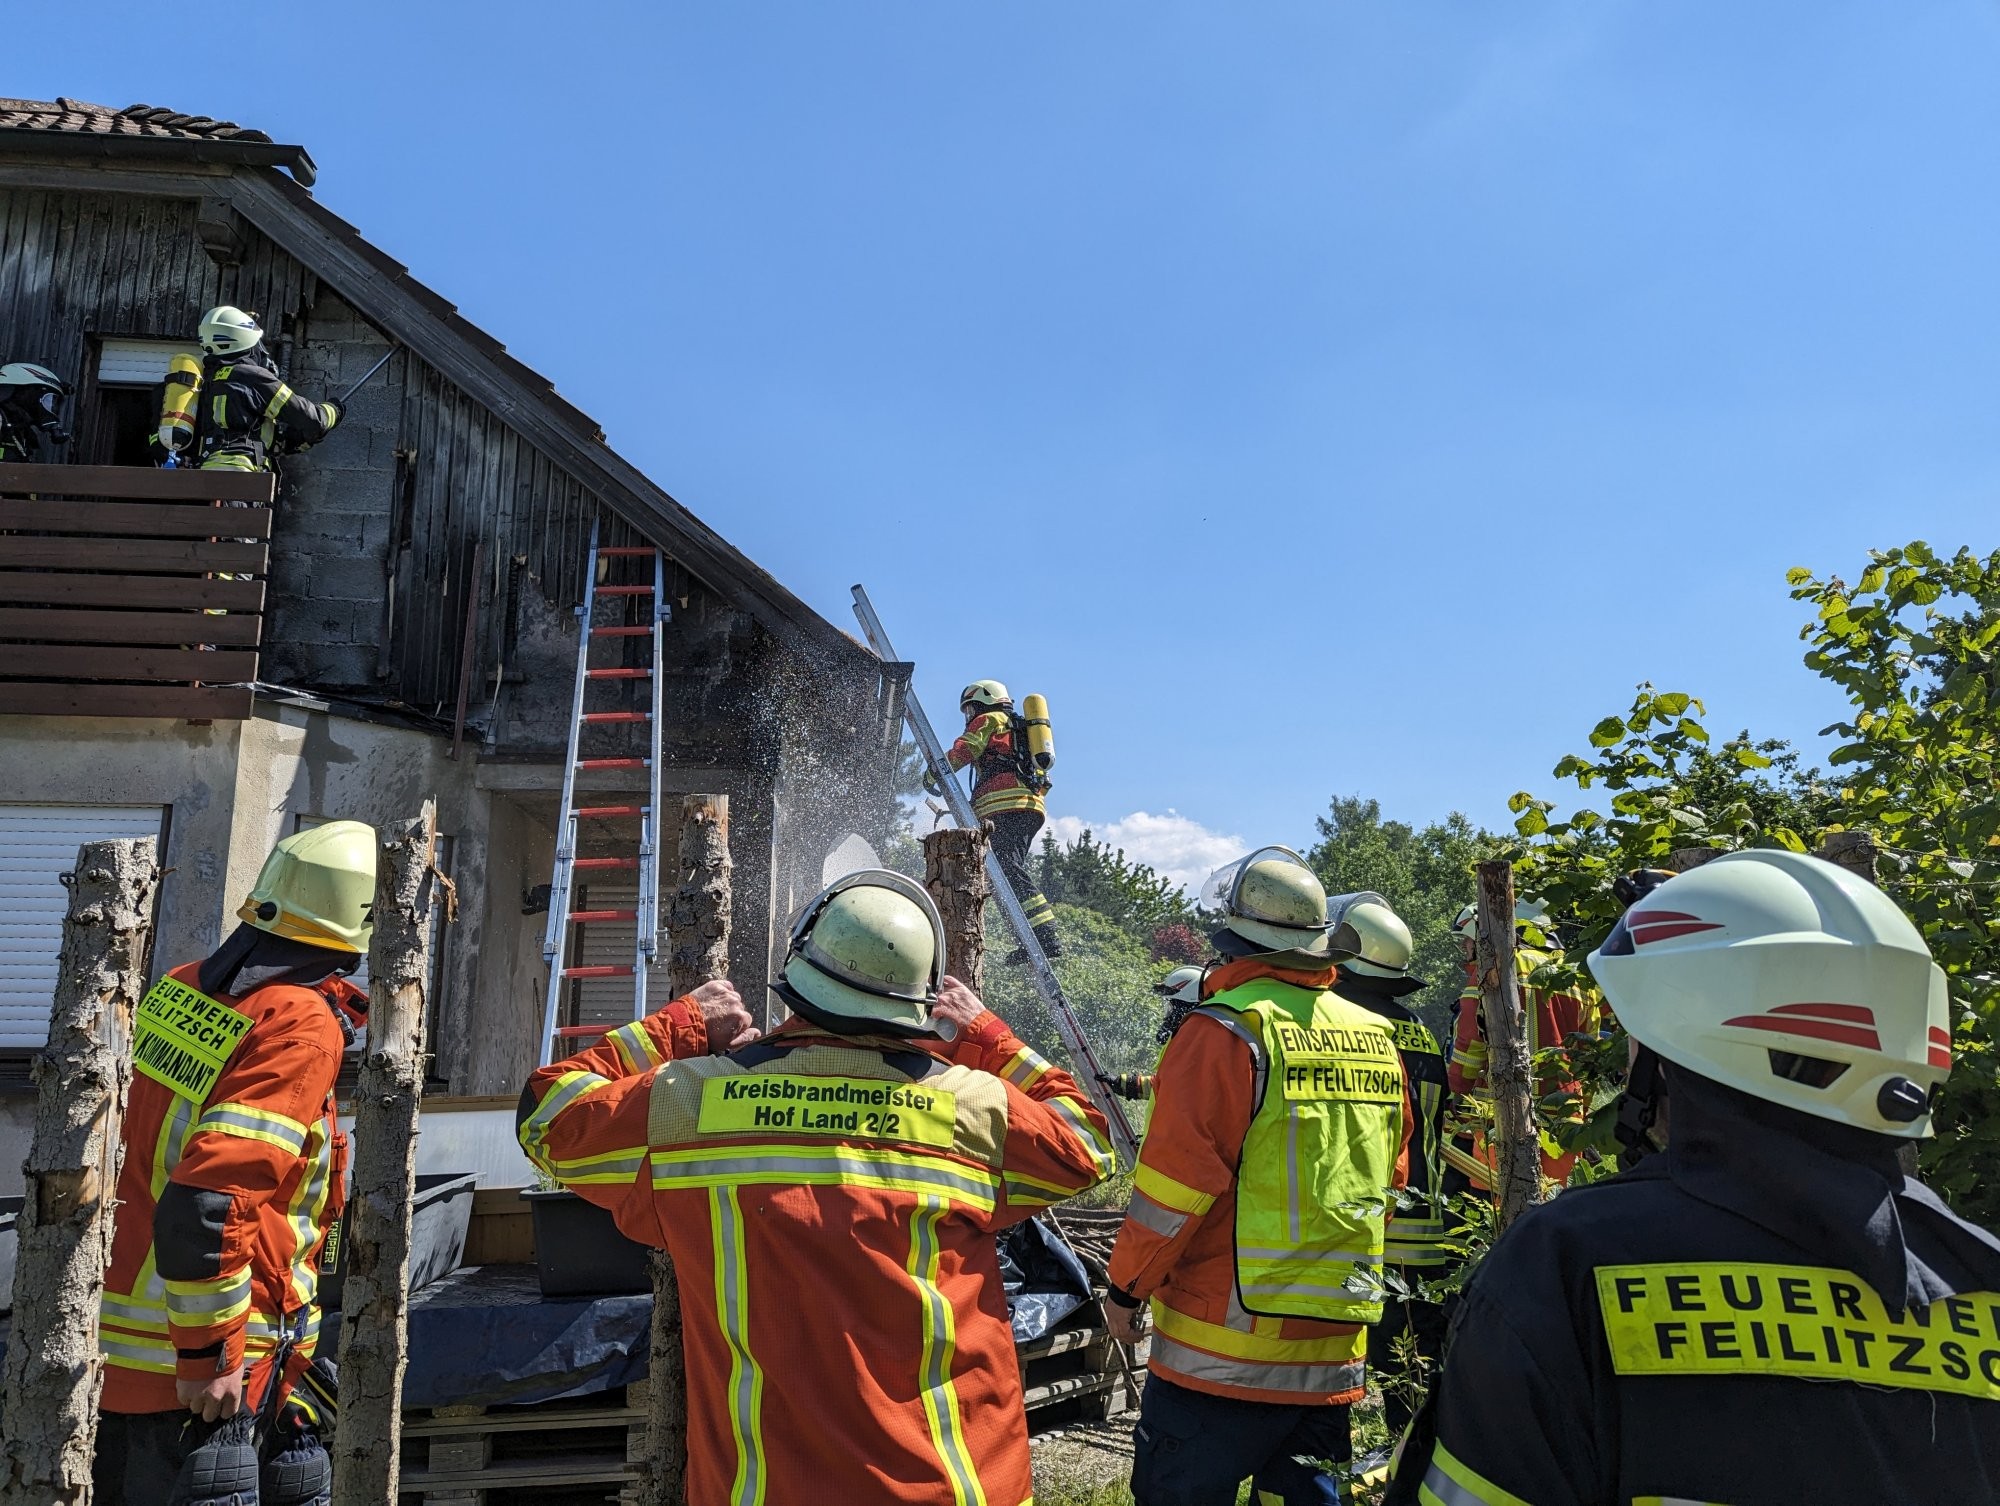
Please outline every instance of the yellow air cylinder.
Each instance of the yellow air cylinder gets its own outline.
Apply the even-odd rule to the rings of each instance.
[[[199,357],[181,351],[170,357],[163,387],[162,407],[158,432],[159,441],[169,451],[177,454],[187,449],[194,439],[194,412],[202,382],[202,369]]]
[[[1023,704],[1023,720],[1025,724],[1027,746],[1030,759],[1036,769],[1044,773],[1051,769],[1055,761],[1055,748],[1047,701],[1040,694],[1031,694],[1025,697]]]

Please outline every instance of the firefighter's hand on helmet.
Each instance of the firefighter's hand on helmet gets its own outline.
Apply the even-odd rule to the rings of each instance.
[[[955,1028],[956,1035],[962,1035],[986,1012],[984,1004],[968,985],[954,977],[947,976],[942,980],[937,1001],[931,1012],[931,1020],[948,1020]]]
[[[194,1416],[205,1422],[215,1422],[234,1417],[242,1406],[243,1374],[239,1371],[202,1381],[176,1380],[176,1399]]]
[[[710,1052],[721,1053],[757,1039],[761,1033],[756,1027],[734,984],[725,980],[713,980],[701,985],[689,996],[700,1010],[707,1025]]]

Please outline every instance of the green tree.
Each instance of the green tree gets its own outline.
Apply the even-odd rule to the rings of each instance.
[[[1499,855],[1505,843],[1457,813],[1420,828],[1382,818],[1378,800],[1336,796],[1316,822],[1319,839],[1306,855],[1330,895],[1371,889],[1382,894],[1411,928],[1415,947],[1412,970],[1429,985],[1413,1003],[1433,1029],[1448,1035],[1463,976],[1458,945],[1448,928],[1461,907],[1474,897],[1473,867],[1479,860]]]
[[[1128,859],[1123,849],[1112,848],[1086,829],[1066,848],[1051,834],[1044,837],[1039,856],[1039,878],[1043,893],[1054,903],[1090,910],[1128,933],[1143,946],[1151,949],[1155,935],[1164,928],[1196,922],[1195,912],[1182,888],[1147,865]]]
[[[1064,953],[1051,963],[1065,994],[1106,1073],[1151,1070],[1159,1048],[1155,1037],[1163,1008],[1151,989],[1161,972],[1142,940],[1125,927],[1093,910],[1067,904],[1056,904],[1057,923],[1063,936]],[[989,906],[986,919],[988,961],[984,999],[1024,1040],[1053,1061],[1075,1069],[1054,1022],[1027,969],[996,963],[1015,943],[996,907]]]

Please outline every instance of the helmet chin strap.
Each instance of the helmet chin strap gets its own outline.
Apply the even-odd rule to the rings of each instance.
[[[1663,1064],[1660,1057],[1648,1047],[1640,1045],[1631,1067],[1619,1106],[1614,1133],[1621,1147],[1619,1162],[1621,1170],[1630,1170],[1647,1156],[1660,1150],[1651,1135],[1665,1087]]]

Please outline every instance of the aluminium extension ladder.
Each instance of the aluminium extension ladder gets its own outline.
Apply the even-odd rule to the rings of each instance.
[[[646,1014],[649,972],[658,962],[659,900],[659,828],[663,691],[661,676],[663,626],[668,612],[662,554],[650,545],[600,547],[593,522],[582,600],[576,609],[580,630],[544,950],[548,976],[539,1060],[545,1066],[556,1057],[559,1038],[600,1036],[609,1026],[559,1024],[565,985],[574,980],[631,978],[633,1019]],[[578,803],[577,774],[638,768],[647,771],[646,803]],[[634,907],[572,909],[578,872],[632,872],[637,887]],[[631,963],[610,964],[573,961],[585,927],[627,925],[636,931]],[[625,734],[626,748],[612,754],[584,753],[584,731],[594,726]],[[633,583],[598,579],[619,574],[621,561],[648,561],[635,572],[648,577]],[[629,852],[583,855],[586,834]],[[649,709],[630,709],[635,683],[649,682]],[[592,709],[590,690],[617,692],[617,706]],[[619,664],[593,663],[592,648],[616,645]],[[632,649],[643,644],[644,663],[634,664]],[[619,621],[599,623],[601,605]]]

